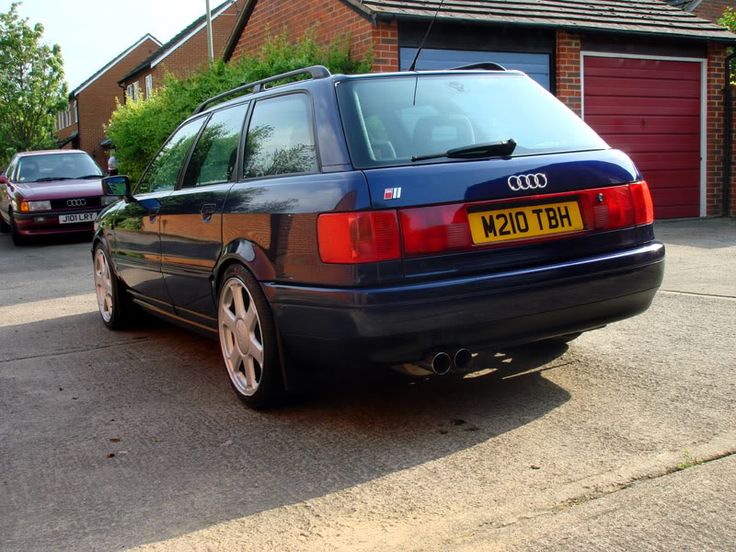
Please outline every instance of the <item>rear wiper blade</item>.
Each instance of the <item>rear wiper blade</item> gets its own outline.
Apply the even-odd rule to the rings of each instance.
[[[507,157],[511,155],[515,149],[517,144],[512,138],[506,141],[475,144],[458,148],[454,148],[442,153],[430,154],[416,156],[412,156],[411,161],[418,161],[444,157],[451,158],[469,159],[493,157]]]

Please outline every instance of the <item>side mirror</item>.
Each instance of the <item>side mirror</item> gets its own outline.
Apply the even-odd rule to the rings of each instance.
[[[2,174],[0,176],[0,184],[7,185],[9,182],[8,178],[6,175]]]
[[[128,198],[132,198],[130,182],[127,176],[123,175],[116,175],[102,178],[101,182],[102,194],[108,196],[114,196]]]

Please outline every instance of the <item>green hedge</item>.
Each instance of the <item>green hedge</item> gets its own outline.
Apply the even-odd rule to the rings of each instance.
[[[327,47],[318,46],[311,32],[295,44],[291,44],[285,35],[279,35],[268,40],[256,56],[242,58],[235,64],[217,63],[184,79],[178,79],[170,75],[166,77],[164,85],[157,90],[152,97],[144,100],[130,101],[116,108],[106,128],[107,135],[114,144],[120,173],[128,175],[133,181],[137,181],[148,163],[175,128],[205,99],[244,83],[307,66],[318,64],[326,65],[333,73],[354,73],[370,71],[372,63],[370,52],[363,60],[352,60],[349,53],[349,39],[343,38],[335,41]]]

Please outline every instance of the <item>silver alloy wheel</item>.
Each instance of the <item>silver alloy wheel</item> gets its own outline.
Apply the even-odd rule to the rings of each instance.
[[[98,247],[95,254],[94,267],[94,274],[97,298],[99,311],[104,321],[109,324],[113,314],[112,277],[108,261],[101,247]]]
[[[234,277],[225,282],[222,289],[218,311],[218,322],[220,343],[228,374],[233,384],[241,395],[250,396],[255,394],[262,380],[264,361],[264,347],[259,314],[252,296],[241,279]]]

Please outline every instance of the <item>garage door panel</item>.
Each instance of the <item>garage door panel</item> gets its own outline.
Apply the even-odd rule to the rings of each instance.
[[[690,153],[698,150],[700,143],[700,135],[645,134],[633,135],[627,134],[607,134],[606,139],[607,143],[613,147],[621,148],[625,146],[627,153],[631,154],[642,153],[659,153],[665,150],[669,152],[680,153]]]
[[[622,150],[630,155],[652,189],[656,218],[696,216],[700,215],[702,72],[702,64],[697,62],[583,55],[583,102],[585,119],[611,146]]]
[[[644,69],[651,72],[653,71],[658,72],[663,70],[668,72],[675,71],[679,72],[686,78],[690,78],[694,75],[699,74],[700,68],[699,64],[686,61],[668,60],[659,60],[640,58],[605,57],[597,56],[586,56],[585,63],[587,68],[593,69],[597,68],[625,70],[621,74],[625,76],[627,71],[634,69]]]
[[[639,80],[633,79],[597,78],[591,83],[588,77],[585,83],[586,93],[590,96],[619,97],[623,96],[633,98],[647,97],[656,98],[697,98],[700,94],[700,83],[695,81],[682,81],[673,86],[673,81],[662,81],[650,79]]]
[[[643,153],[633,154],[632,157],[640,171],[651,170],[699,170],[700,164],[700,158],[697,154],[689,153],[681,153],[662,152],[658,153]]]
[[[696,71],[684,72],[678,69],[666,70],[660,69],[656,71],[657,80],[673,80],[677,81],[688,80],[699,83],[700,81],[700,71]],[[636,68],[626,68],[626,77],[636,80],[641,79],[650,79],[652,76],[652,69],[649,67],[638,67]],[[611,67],[597,67],[593,66],[586,69],[586,76],[603,77],[611,77]]]
[[[695,191],[686,187],[673,187],[671,188],[666,188],[654,191],[652,195],[656,205],[658,203],[662,204],[685,206],[695,202],[700,198]]]
[[[622,102],[621,98],[615,98],[603,96],[586,96],[585,103],[585,117],[592,115],[655,115],[676,116],[687,114],[700,117],[700,98],[669,98],[665,101],[660,98],[638,98],[636,102],[630,101]]]
[[[586,121],[598,132],[602,134],[665,134],[676,135],[681,134],[692,135],[694,126],[699,128],[699,117],[684,116],[680,117],[656,116],[586,116]]]
[[[699,168],[695,169],[652,169],[644,170],[640,168],[643,176],[650,186],[654,189],[688,188],[690,182],[699,180]]]
[[[674,205],[660,204],[654,203],[655,212],[655,216],[657,219],[680,218],[698,217],[700,215],[698,206],[688,205]]]

